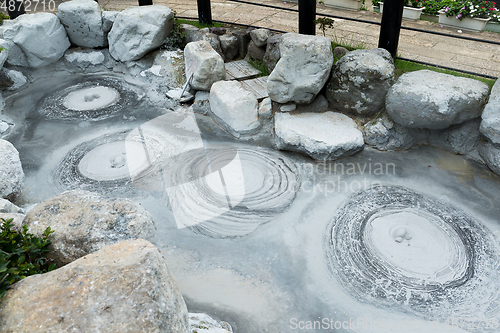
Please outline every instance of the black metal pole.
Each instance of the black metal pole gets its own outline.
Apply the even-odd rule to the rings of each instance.
[[[139,6],[144,6],[153,5],[153,1],[151,0],[138,0],[139,4]]]
[[[299,0],[299,34],[315,35],[315,24],[314,22],[316,18],[316,0]]]
[[[10,19],[14,19],[21,15],[25,14],[25,10],[24,5],[22,0],[6,0],[7,4],[7,9]]]
[[[199,22],[202,24],[212,24],[211,6],[210,1],[211,0],[197,0]]]
[[[384,5],[381,24],[379,39],[379,48],[383,48],[390,52],[393,57],[396,56],[401,26],[404,3],[404,0],[384,0]]]

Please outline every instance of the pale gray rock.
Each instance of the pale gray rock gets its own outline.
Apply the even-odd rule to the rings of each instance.
[[[194,112],[202,114],[208,114],[211,110],[209,101],[210,93],[206,91],[197,91],[196,93],[194,102],[192,106]]]
[[[193,78],[190,85],[194,90],[204,90],[209,91],[213,83],[221,80],[225,80],[226,76],[224,61],[220,55],[216,52],[207,41],[199,41],[193,42],[187,44],[184,50],[186,77],[189,78],[193,73]]]
[[[362,115],[374,115],[383,109],[387,92],[394,82],[394,77],[395,67],[390,53],[384,49],[363,50],[359,49],[348,53],[338,61],[335,64],[332,70],[332,75],[327,86],[326,95],[331,107],[339,111],[344,112]]]
[[[390,117],[396,122],[405,127],[414,128],[443,129],[480,116],[488,96],[489,86],[485,83],[473,79],[454,76],[427,70],[404,73],[390,89],[386,98],[386,110]]]
[[[72,51],[74,52],[69,52],[65,54],[65,58],[68,62],[80,64],[85,66],[92,65],[98,65],[104,63],[105,59],[105,55],[100,51],[92,51],[88,52],[76,51]]]
[[[210,114],[217,123],[231,134],[237,138],[242,135],[254,133],[259,129],[260,125],[258,117],[258,101],[254,94],[244,89],[239,81],[220,81],[214,83],[211,89],[209,98],[211,110]]]
[[[384,115],[365,124],[363,132],[365,143],[378,149],[383,151],[390,150],[394,150],[409,149],[420,142],[424,143],[428,135],[429,135],[427,131],[415,129],[409,129],[393,122],[385,113]]]
[[[204,313],[189,313],[188,315],[189,319],[189,323],[192,333],[233,333],[231,326],[226,322],[221,322],[214,319]]]
[[[1,198],[0,199],[0,213],[15,213],[24,214],[25,212],[25,210],[15,205],[8,200]]]
[[[498,175],[500,175],[500,148],[496,146],[489,142],[485,142],[480,145],[479,149],[479,153],[487,165],[492,171]]]
[[[273,114],[272,113],[272,102],[270,98],[269,97],[265,97],[259,104],[258,111],[259,117],[266,119],[271,118]]]
[[[280,106],[280,111],[283,112],[292,112],[296,110],[297,109],[297,105],[293,103],[288,103],[290,104],[285,104]]]
[[[11,25],[4,30],[3,38],[14,43],[22,52],[24,56],[20,55],[18,50],[14,50],[11,56],[17,59],[13,62],[21,66],[27,66],[37,68],[48,65],[57,61],[63,56],[65,51],[71,45],[65,30],[56,15],[45,12],[41,12],[34,14],[25,14],[17,17]]]
[[[207,41],[216,52],[224,59],[224,55],[219,38],[219,36],[209,32],[208,27],[205,31],[205,29],[201,29],[197,31],[190,31],[186,41],[188,43],[199,41]]]
[[[181,24],[180,29],[181,27],[181,30],[189,35],[192,31],[193,32],[201,30],[195,26],[188,24]]]
[[[29,65],[26,56],[20,47],[15,44],[14,43],[14,42],[8,40],[0,39],[0,47],[1,47],[8,50],[8,56],[6,60],[6,63],[13,66],[29,67]]]
[[[117,11],[103,11],[102,14],[102,29],[105,34],[105,35],[107,39],[108,34],[111,30],[114,23],[119,12]]]
[[[362,150],[364,146],[363,135],[353,120],[344,114],[329,111],[322,113],[302,113],[298,114],[282,113],[275,113],[274,137],[276,145],[278,149],[295,151],[306,154],[317,160],[334,160],[346,156],[352,155]]]
[[[481,120],[479,117],[456,125],[453,125],[448,128],[440,130],[435,130],[431,131],[431,134],[428,139],[428,143],[433,146],[439,147],[456,154],[467,155],[477,158],[477,152],[481,137],[479,129],[480,127]]]
[[[166,38],[170,35],[173,25],[173,13],[169,8],[163,5],[152,5],[150,6],[141,6],[128,8],[118,14],[112,28],[108,35],[109,49],[110,55],[116,60],[124,62],[138,60],[151,51],[163,44]]]
[[[123,241],[106,247],[97,252],[79,259],[65,266],[44,274],[30,276],[13,285],[0,302],[0,326],[4,332],[26,333],[32,332],[127,332],[190,333],[186,306],[172,273],[164,257],[156,247],[145,240],[137,239]]]
[[[2,161],[0,164],[0,197],[13,202],[20,194],[24,185],[25,177],[17,149],[8,141],[0,139],[0,160]]]
[[[255,44],[253,40],[249,42],[247,49],[247,54],[250,58],[262,61],[265,55],[265,47],[259,47]]]
[[[492,89],[487,103],[482,114],[482,121],[480,126],[480,130],[483,135],[489,140],[495,144],[500,144],[500,80],[497,80]]]
[[[249,34],[251,39],[255,44],[258,47],[262,47],[266,45],[268,38],[272,35],[271,31],[267,29],[261,28],[262,29],[256,29],[252,30]]]
[[[275,67],[280,58],[280,52],[279,45],[281,41],[281,35],[276,34],[268,38],[267,43],[266,50],[263,59],[263,61],[266,65],[269,71],[271,72]]]
[[[231,34],[220,35],[219,37],[221,48],[224,55],[225,60],[228,61],[235,59],[238,56],[239,52],[239,45],[237,37]]]
[[[153,239],[156,229],[152,216],[140,205],[128,199],[105,199],[96,193],[80,190],[74,190],[61,193],[40,203],[29,211],[23,223],[29,227],[29,231],[35,235],[41,236],[46,228],[50,226],[54,230],[58,231],[51,236],[51,241],[49,257],[53,259],[59,265],[64,265],[88,254],[97,251],[107,245],[126,239],[142,238],[149,240]]]
[[[58,7],[57,16],[65,28],[71,43],[78,46],[91,48],[104,47],[108,45],[107,36],[103,29],[103,20],[101,14],[101,10],[98,3],[93,0],[73,0],[61,3]]]
[[[269,76],[267,84],[267,89],[270,97],[274,102],[283,103],[293,102],[299,104],[308,104],[313,100],[323,87],[328,79],[333,62],[333,57],[330,39],[324,37],[294,34],[296,33],[287,33],[282,36],[282,40],[279,47],[280,49],[281,57],[273,71]]]
[[[19,88],[23,87],[28,82],[27,79],[22,72],[14,70],[8,70],[7,69],[6,74],[13,83],[14,84],[9,87],[8,86],[8,90],[16,90]]]

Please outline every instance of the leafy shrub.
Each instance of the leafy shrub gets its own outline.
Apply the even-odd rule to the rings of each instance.
[[[169,36],[161,47],[171,51],[179,49],[184,49],[186,43],[185,42],[187,35],[181,28],[181,23],[177,17],[175,10],[174,13],[173,27]]]
[[[19,232],[13,229],[13,219],[6,220],[2,218],[2,222],[0,226],[0,297],[1,299],[12,284],[28,276],[47,272],[55,269],[55,264],[49,264],[49,260],[43,256],[48,250],[48,245],[50,244],[49,237],[53,232],[49,227],[45,230],[42,238],[36,237],[32,234],[28,233],[28,227],[26,226]]]
[[[3,21],[6,19],[10,19],[11,18],[7,15],[3,13],[0,13],[0,25],[3,25]]]
[[[424,14],[433,15],[437,15],[439,10],[440,10],[448,6],[450,6],[454,4],[455,0],[424,0],[422,5],[426,7],[423,11]]]

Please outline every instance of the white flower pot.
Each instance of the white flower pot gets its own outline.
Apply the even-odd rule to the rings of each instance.
[[[500,32],[500,23],[494,22],[487,22],[485,28],[482,30],[485,30],[495,32]]]
[[[408,7],[404,6],[403,13],[403,19],[408,20],[413,20],[411,21],[419,20],[423,10],[426,8],[424,7],[418,8]],[[383,8],[384,4],[385,3],[381,2],[379,3],[380,9],[380,13],[382,14],[383,12]]]
[[[362,6],[362,0],[323,0],[325,5],[331,7],[343,9],[354,10],[359,10]]]
[[[447,17],[445,12],[443,10],[438,12],[439,14],[439,24],[444,25],[442,26],[449,27],[464,30],[470,31],[477,32],[483,31],[486,25],[490,18],[485,19],[477,18],[472,18],[466,17],[461,20],[458,19],[453,16]]]

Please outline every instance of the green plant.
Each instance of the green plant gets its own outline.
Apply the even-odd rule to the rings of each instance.
[[[255,59],[250,58],[248,62],[249,62],[250,65],[257,69],[261,72],[260,77],[264,76],[268,76],[270,73],[266,64],[262,61]]]
[[[24,225],[20,232],[13,229],[13,219],[6,220],[2,218],[2,222],[0,226],[0,297],[1,299],[12,284],[28,276],[43,273],[55,269],[55,264],[49,264],[49,259],[43,256],[48,250],[48,245],[50,244],[49,237],[53,232],[49,227],[45,230],[42,238],[36,237],[32,234],[28,233],[28,227]]]
[[[395,74],[396,78],[407,72],[421,70],[425,69],[437,72],[453,75],[459,77],[465,77],[475,79],[487,83],[491,88],[494,84],[496,80],[488,79],[483,77],[479,77],[471,75],[453,71],[425,65],[415,63],[398,59],[395,59],[394,63],[395,65]]]
[[[470,1],[456,1],[451,4],[447,6],[443,9],[447,17],[452,16],[460,20],[466,17],[473,18],[489,18],[493,20],[498,22],[500,19],[500,12],[497,6],[496,2],[492,1],[484,0],[472,0]]]
[[[455,0],[424,0],[422,3],[425,8],[424,7],[423,13],[430,15],[437,15],[440,10],[446,7],[450,6],[454,4]]]
[[[330,18],[326,17],[322,17],[315,20],[314,19],[314,24],[319,26],[323,33],[323,36],[326,36],[326,33],[325,33],[327,29],[333,28],[334,20]]]
[[[6,19],[10,19],[11,18],[7,15],[3,13],[0,13],[0,25],[3,25],[3,21]]]
[[[182,30],[180,21],[177,17],[177,13],[173,10],[174,17],[172,30],[170,34],[163,43],[162,48],[172,51],[178,49],[184,49],[187,33]]]
[[[222,23],[214,22],[213,23],[208,25],[199,23],[200,22],[196,20],[178,19],[179,24],[189,24],[194,26],[200,29],[208,27],[223,27],[223,25]]]

